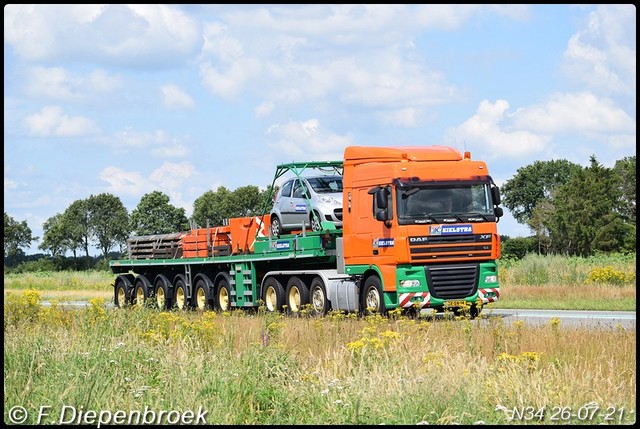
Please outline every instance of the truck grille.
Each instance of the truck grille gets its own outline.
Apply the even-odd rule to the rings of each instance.
[[[469,235],[427,236],[419,236],[409,237],[409,247],[412,262],[437,261],[450,261],[463,259],[472,260],[485,260],[492,257],[492,247],[491,234],[471,234]]]
[[[429,266],[425,267],[430,292],[433,297],[441,299],[461,299],[467,297],[476,293],[477,289],[479,268],[479,264],[464,264],[462,265],[449,265]]]

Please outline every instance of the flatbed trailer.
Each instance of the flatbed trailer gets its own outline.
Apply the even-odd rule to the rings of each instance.
[[[331,222],[321,221],[322,231],[307,231],[303,222],[300,230],[276,237],[271,234],[267,203],[262,216],[229,219],[228,225],[192,229],[188,232],[129,238],[129,258],[110,261],[110,268],[117,276],[114,283],[115,306],[135,305],[151,299],[161,308],[192,308],[225,311],[235,308],[256,308],[263,304],[267,311],[298,312],[308,306],[314,315],[324,315],[330,310],[385,312],[393,309],[414,310],[433,308],[439,311],[469,309],[472,317],[477,316],[485,304],[499,299],[497,262],[500,242],[496,224],[502,214],[499,192],[482,161],[471,161],[470,154],[442,146],[384,148],[352,146],[345,150],[344,160],[336,161],[284,164],[277,166],[274,182],[288,171],[299,177],[308,169],[344,169],[343,208],[343,228],[337,230]],[[419,203],[437,203],[446,190],[450,207],[446,209],[418,209]]]

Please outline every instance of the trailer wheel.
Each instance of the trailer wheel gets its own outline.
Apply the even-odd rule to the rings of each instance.
[[[311,281],[310,292],[310,302],[313,316],[323,316],[327,314],[330,306],[327,298],[326,289],[323,281],[320,277],[316,277]]]
[[[184,310],[188,307],[187,303],[186,286],[184,280],[181,278],[176,278],[174,286],[175,291],[174,300],[174,306],[180,310]]]
[[[361,313],[366,314],[368,313],[385,315],[386,311],[383,298],[382,287],[380,279],[375,276],[370,276],[365,281],[363,289],[362,287],[361,304]]]
[[[114,304],[117,308],[121,308],[125,306],[129,303],[130,285],[123,278],[119,278],[116,283],[115,289],[114,300]]]
[[[288,309],[291,313],[299,313],[305,305],[309,303],[309,288],[298,276],[292,276],[287,283],[286,294],[286,302]]]
[[[230,294],[229,285],[227,281],[223,279],[218,283],[216,295],[217,299],[217,309],[221,311],[229,311],[231,307],[230,298]]]
[[[195,305],[197,309],[203,311],[208,310],[212,308],[210,299],[208,299],[208,290],[206,282],[203,279],[199,279],[196,284],[195,291]]]
[[[133,298],[133,304],[139,306],[144,306],[149,296],[151,285],[147,278],[143,275],[138,275],[135,281],[134,293]]]
[[[272,312],[281,311],[283,307],[285,299],[285,291],[281,283],[274,277],[269,277],[264,284],[264,289],[263,300],[265,304],[267,311]]]
[[[155,297],[156,303],[159,309],[170,309],[170,302],[171,298],[170,293],[170,282],[164,275],[160,274],[156,277],[155,286]]]

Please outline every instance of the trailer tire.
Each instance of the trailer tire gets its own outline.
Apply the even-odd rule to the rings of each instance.
[[[146,305],[150,293],[151,285],[148,279],[143,275],[138,275],[135,281],[134,286],[134,293],[132,297],[133,301],[133,305],[139,306],[141,307]]]
[[[301,278],[297,276],[293,276],[287,281],[286,294],[286,302],[289,312],[293,314],[299,314],[302,309],[309,303],[309,288]]]
[[[228,283],[226,279],[221,279],[218,283],[216,290],[216,306],[218,310],[223,312],[231,310],[230,293],[230,288]]]
[[[266,308],[268,312],[272,312],[281,311],[283,307],[285,299],[285,291],[281,283],[274,277],[270,277],[265,280],[264,285],[263,299]]]
[[[160,310],[166,309],[170,309],[171,297],[170,282],[165,275],[160,274],[156,277],[155,284],[155,296],[156,304]]]
[[[196,282],[194,298],[194,302],[196,309],[204,311],[212,309],[212,303],[209,297],[209,293],[207,284],[204,279],[201,278]]]
[[[114,292],[114,304],[116,308],[121,308],[126,306],[130,304],[131,284],[126,279],[122,278],[118,278],[115,285]]]
[[[174,302],[173,306],[180,310],[184,310],[188,309],[188,302],[187,297],[186,284],[184,280],[179,276],[174,280],[174,297],[173,302]]]
[[[321,277],[317,276],[312,280],[310,287],[310,301],[312,313],[315,316],[319,316],[321,317],[327,314],[330,308],[330,303],[327,297],[326,288],[324,283]]]
[[[367,277],[364,283],[364,287],[362,288],[361,303],[361,314],[377,314],[386,315],[386,310],[385,308],[381,281],[377,276],[373,275]]]

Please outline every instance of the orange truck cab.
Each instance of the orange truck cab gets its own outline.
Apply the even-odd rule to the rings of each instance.
[[[496,261],[500,255],[500,240],[496,225],[502,213],[499,190],[493,181],[484,162],[471,159],[469,151],[462,154],[453,148],[441,146],[403,147],[370,147],[352,146],[346,148],[344,155],[343,194],[343,235],[338,240],[338,273],[356,277],[352,298],[358,300],[358,307],[381,313],[397,308],[405,309],[470,310],[472,316],[479,314],[483,305],[499,298],[498,271]]]

